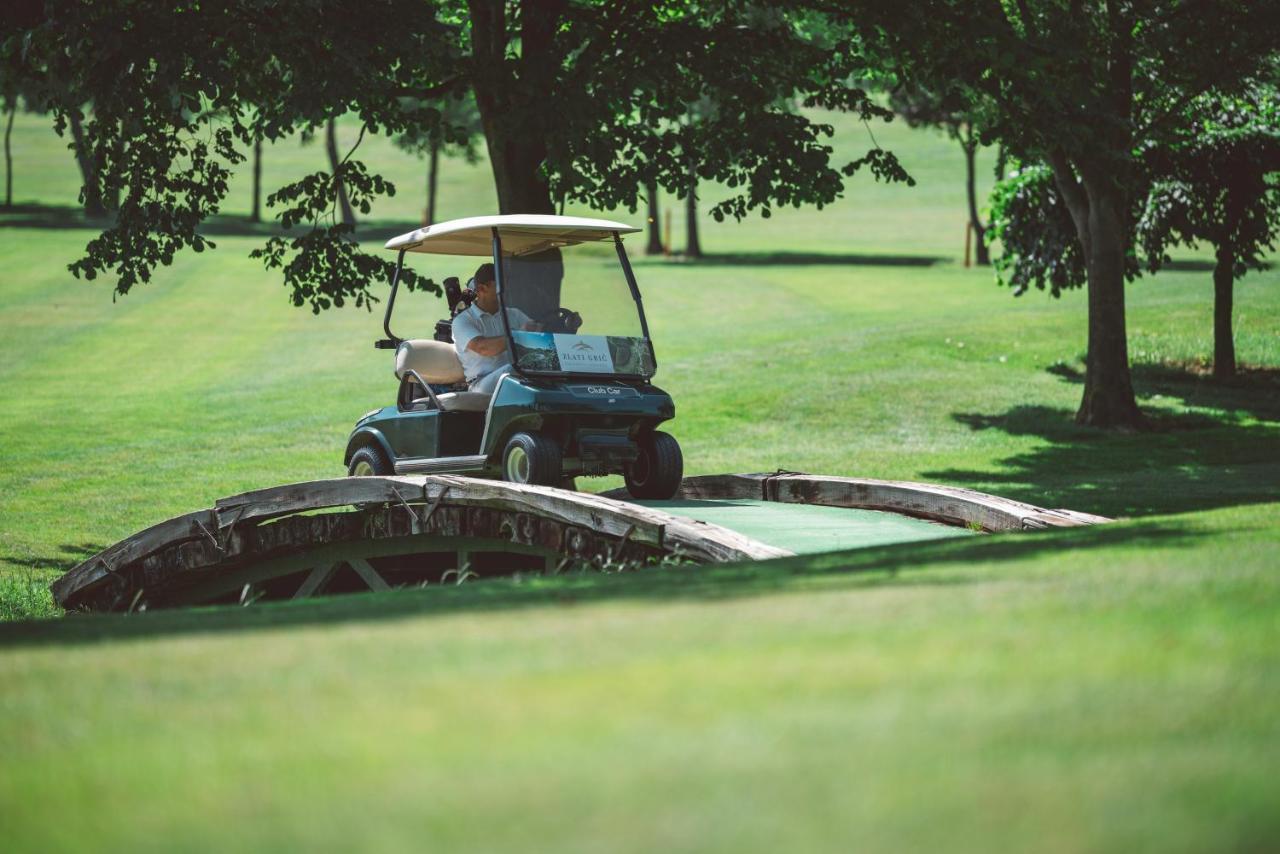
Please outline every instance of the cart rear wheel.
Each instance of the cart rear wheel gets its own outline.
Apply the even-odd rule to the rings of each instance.
[[[681,450],[676,439],[667,433],[658,431],[638,439],[639,455],[624,474],[627,489],[634,498],[664,500],[673,498],[679,490],[683,475],[683,460]]]
[[[381,448],[375,445],[368,445],[357,450],[352,456],[348,470],[348,476],[386,476],[395,475],[394,467]]]
[[[562,454],[559,445],[548,437],[537,433],[523,433],[516,433],[509,441],[503,455],[503,479],[509,482],[549,486],[558,486],[561,481]]]

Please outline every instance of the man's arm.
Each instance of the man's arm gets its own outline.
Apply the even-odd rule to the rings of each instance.
[[[466,346],[467,350],[486,357],[499,354],[507,349],[507,342],[505,336],[484,337],[478,336],[470,339]]]
[[[532,320],[529,316],[519,309],[512,308],[507,310],[508,317],[513,326],[525,331],[543,331],[543,325]]]

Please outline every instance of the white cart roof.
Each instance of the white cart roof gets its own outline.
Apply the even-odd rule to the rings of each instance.
[[[608,220],[565,216],[521,214],[464,218],[431,225],[391,239],[384,245],[387,249],[450,255],[492,256],[492,228],[499,228],[504,256],[519,256],[558,247],[611,239],[614,231],[623,234],[638,232],[639,228]]]

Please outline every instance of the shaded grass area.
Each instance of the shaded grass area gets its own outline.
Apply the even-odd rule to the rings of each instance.
[[[1275,762],[1280,759],[1280,631],[1272,557],[1279,506],[1272,504],[1034,535],[973,538],[745,565],[515,580],[262,607],[79,618],[0,627],[0,818],[15,848],[75,847],[86,838],[103,850],[159,850],[181,837],[191,849],[310,847],[393,851],[425,843],[455,850],[831,850],[1115,848],[1146,844],[1173,851],[1258,847],[1277,833]]]

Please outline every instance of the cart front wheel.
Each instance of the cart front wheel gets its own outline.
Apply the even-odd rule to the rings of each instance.
[[[394,474],[394,468],[380,447],[370,445],[359,449],[352,456],[348,470],[348,476],[389,476]]]
[[[562,455],[559,445],[542,434],[521,432],[514,435],[508,442],[503,455],[503,478],[508,482],[550,486],[560,486],[561,478]]]
[[[667,500],[673,498],[679,490],[683,475],[683,460],[681,450],[675,438],[660,430],[638,440],[639,455],[624,474],[627,489],[633,497],[643,499]]]

